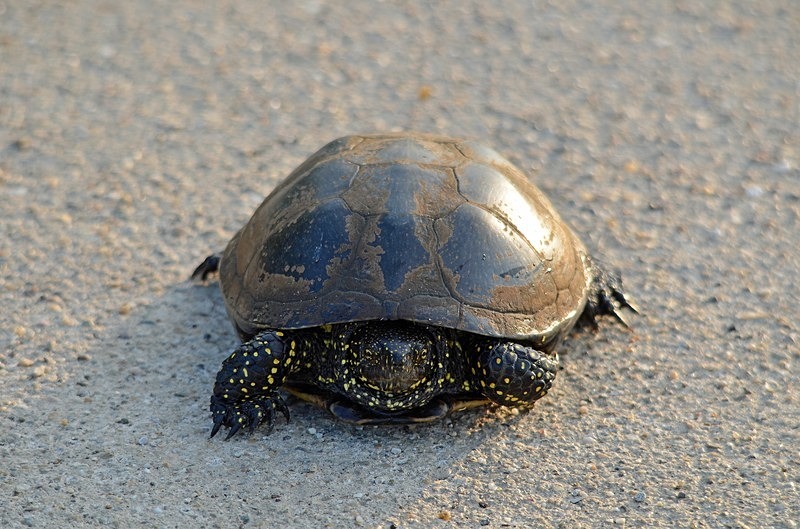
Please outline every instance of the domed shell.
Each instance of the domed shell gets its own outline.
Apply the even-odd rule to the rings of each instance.
[[[302,164],[266,198],[249,221],[229,242],[219,267],[225,305],[240,334],[250,337],[265,328],[292,329],[346,322],[385,319],[402,319],[491,336],[544,341],[570,328],[585,306],[590,280],[585,247],[557,215],[548,199],[513,165],[491,149],[473,142],[419,135],[348,136],[329,143]]]

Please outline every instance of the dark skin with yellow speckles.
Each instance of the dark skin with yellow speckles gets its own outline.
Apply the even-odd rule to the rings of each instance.
[[[272,430],[277,411],[289,418],[288,409],[277,389],[285,385],[314,389],[331,411],[341,419],[363,423],[415,422],[436,419],[461,402],[492,402],[509,406],[528,406],[549,391],[558,366],[557,355],[528,345],[402,321],[387,322],[373,321],[328,326],[312,329],[288,331],[269,330],[260,333],[236,349],[225,361],[217,377],[211,402],[213,422],[212,438],[222,426],[229,427],[228,439],[244,427],[252,431],[263,422]],[[407,413],[412,410],[427,410],[417,415]]]

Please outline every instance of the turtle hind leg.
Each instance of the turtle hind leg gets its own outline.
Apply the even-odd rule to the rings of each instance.
[[[597,317],[605,315],[611,315],[620,323],[629,328],[631,327],[626,310],[635,313],[639,312],[637,308],[624,292],[621,276],[618,270],[610,270],[601,265],[593,264],[591,270],[593,278],[586,306],[578,322],[582,327],[597,328]]]
[[[212,254],[205,258],[205,260],[195,269],[191,275],[191,279],[194,280],[198,278],[204,282],[210,274],[218,272],[220,260],[220,254]]]

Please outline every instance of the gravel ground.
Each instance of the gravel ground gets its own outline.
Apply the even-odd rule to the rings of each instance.
[[[794,0],[694,2],[581,1],[455,2],[221,2],[206,8],[196,1],[0,2],[0,230],[0,526],[5,527],[587,527],[797,528],[800,523],[800,396],[798,388],[800,297],[800,10]],[[562,348],[563,369],[553,391],[530,413],[477,409],[429,426],[361,428],[345,425],[302,403],[292,403],[293,420],[268,435],[209,440],[208,398],[219,363],[236,343],[217,285],[192,285],[187,276],[205,254],[220,249],[280,179],[322,144],[342,134],[409,129],[482,139],[525,169],[590,245],[623,270],[627,286],[642,309],[631,332],[606,323],[595,333],[574,334]]]

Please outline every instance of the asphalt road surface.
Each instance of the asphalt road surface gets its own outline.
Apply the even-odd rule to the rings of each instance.
[[[800,286],[800,5],[793,0],[694,2],[582,1],[454,2],[217,2],[213,8],[194,1],[0,2],[0,526],[5,527],[161,527],[592,528],[596,527],[795,528],[800,524]],[[237,342],[216,284],[194,285],[187,277],[204,256],[223,247],[275,184],[318,147],[343,134],[402,130],[476,138],[495,147],[525,170],[590,247],[623,271],[627,288],[642,309],[631,331],[604,322],[596,332],[575,333],[561,346],[563,368],[552,391],[529,414],[493,409],[464,412],[437,423],[410,427],[352,427],[304,403],[292,402],[292,422],[279,421],[274,433],[209,440],[208,400],[218,366]]]

